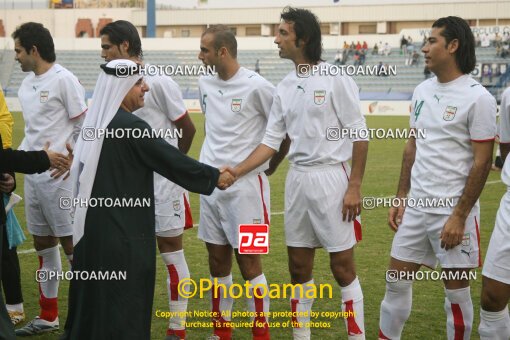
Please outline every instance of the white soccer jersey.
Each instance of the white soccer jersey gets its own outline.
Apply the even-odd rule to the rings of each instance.
[[[462,195],[473,161],[473,155],[471,142],[480,142],[494,140],[496,132],[496,102],[493,96],[482,86],[468,75],[464,75],[448,83],[439,83],[436,77],[427,80],[418,85],[413,94],[410,122],[411,128],[421,129],[426,137],[416,139],[416,154],[411,176],[411,184],[410,197],[452,198],[456,200]],[[451,213],[452,207],[424,207],[419,210],[437,213]]]
[[[50,149],[67,155],[66,146],[67,142],[73,145],[80,131],[81,123],[74,120],[88,109],[85,103],[85,90],[73,74],[59,64],[54,64],[48,71],[41,75],[37,76],[32,72],[27,75],[19,88],[18,95],[22,108],[25,125],[25,137],[20,145],[19,149],[28,151],[41,150],[48,140],[51,144]]]
[[[133,113],[147,122],[158,133],[162,132],[166,136],[165,140],[178,149],[178,132],[174,122],[180,119],[187,111],[182,96],[180,88],[169,76],[159,75],[153,75],[151,76],[145,76],[144,79],[149,86],[149,91],[145,96],[145,105],[141,108]],[[155,203],[158,204],[169,202],[174,197],[184,194],[184,189],[160,175],[154,172]]]
[[[202,76],[199,80],[199,87],[201,102],[201,106],[206,118],[205,127],[206,136],[201,150],[200,161],[217,167],[225,165],[236,165],[245,159],[260,143],[263,138],[274,94],[274,86],[258,74],[241,66],[237,73],[230,79],[226,81],[222,80],[216,75]],[[263,172],[268,167],[267,162],[252,172]]]
[[[503,92],[501,99],[500,108],[500,143],[506,144],[510,142],[510,87]],[[507,159],[504,164],[501,177],[504,184],[510,187],[510,162],[507,155]]]
[[[337,164],[350,160],[352,155],[352,140],[348,138],[336,138],[341,136],[330,131],[352,131],[357,140],[366,140],[366,133],[356,133],[362,129],[366,129],[366,123],[360,109],[359,90],[353,79],[349,76],[337,75],[321,75],[317,73],[305,78],[298,77],[295,71],[291,71],[278,85],[268,124],[267,130],[262,143],[277,151],[287,132],[291,140],[291,144],[288,158],[291,164],[308,166]],[[325,69],[332,68],[326,62],[319,65]]]

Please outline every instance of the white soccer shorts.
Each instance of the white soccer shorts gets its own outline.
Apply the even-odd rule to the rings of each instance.
[[[250,174],[238,180],[231,187],[224,191],[215,190],[211,196],[200,195],[200,220],[198,233],[198,237],[202,240],[208,243],[220,245],[230,245],[237,250],[238,246],[238,233],[240,224],[269,224],[270,216],[270,192],[269,183],[267,177],[264,173]]]
[[[296,247],[314,248],[323,247],[329,252],[338,252],[352,248],[361,238],[361,220],[359,215],[353,222],[342,221],[342,212],[344,195],[347,189],[350,172],[349,166],[344,162],[342,165],[313,166],[309,167],[299,166],[291,166],[286,180],[285,199],[285,233],[287,246]]]
[[[442,268],[476,268],[481,265],[479,228],[479,208],[473,208],[466,220],[465,229],[462,243],[453,249],[447,250],[441,247],[441,243],[440,236],[444,226],[450,215],[429,213],[417,210],[407,206],[403,216],[402,223],[399,227],[394,237],[391,252],[391,257],[403,261],[420,264],[424,265],[431,268],[435,268],[439,260]]]

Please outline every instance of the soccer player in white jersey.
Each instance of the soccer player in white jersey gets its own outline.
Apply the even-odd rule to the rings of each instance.
[[[479,237],[480,213],[478,200],[491,167],[493,146],[496,130],[496,101],[489,92],[469,76],[476,63],[474,37],[468,24],[462,18],[450,17],[441,18],[434,22],[431,33],[422,49],[427,67],[437,76],[424,81],[416,87],[412,98],[411,129],[420,129],[426,132],[426,138],[408,140],[404,152],[401,173],[396,197],[448,199],[454,202],[454,206],[395,207],[390,208],[388,220],[390,226],[396,233],[393,240],[389,269],[397,274],[397,279],[387,275],[386,293],[380,308],[380,326],[379,339],[400,339],[404,324],[411,312],[412,296],[412,273],[418,271],[422,264],[434,269],[438,259],[444,273],[446,325],[448,339],[470,339],[473,316],[473,311],[469,283],[469,270],[480,265],[480,241]]]
[[[49,31],[40,24],[31,22],[22,25],[12,34],[15,44],[15,58],[20,64],[23,71],[29,73],[23,81],[18,92],[25,122],[25,136],[19,148],[27,151],[40,150],[49,141],[53,150],[62,153],[66,150],[66,143],[73,145],[78,136],[87,106],[84,99],[85,91],[75,76],[61,65],[55,63],[56,58],[53,41]],[[61,271],[62,267],[58,243],[59,238],[67,258],[72,262],[73,247],[72,238],[72,219],[69,210],[63,210],[59,205],[60,197],[71,197],[71,182],[52,178],[48,172],[38,174],[26,175],[24,184],[25,194],[25,208],[27,229],[33,236],[41,271]],[[49,280],[40,280],[39,285],[40,297],[39,302],[41,309],[39,316],[22,328],[15,331],[18,336],[26,336],[59,329],[57,298],[58,288],[58,280],[54,278]]]
[[[239,65],[237,61],[237,42],[234,35],[226,26],[218,25],[205,30],[201,38],[199,59],[206,65],[215,67],[217,74],[199,77],[199,87],[202,109],[205,115],[205,137],[200,156],[200,161],[216,166],[233,165],[245,158],[262,140],[273,98],[274,86],[258,74]],[[253,285],[267,285],[259,254],[240,254],[238,250],[238,228],[240,224],[269,224],[270,208],[270,194],[268,180],[264,172],[268,167],[267,163],[262,165],[224,192],[216,192],[209,196],[201,196],[199,236],[206,244],[209,256],[209,266],[211,278],[224,286],[217,286],[213,288],[216,293],[211,294],[212,311],[223,315],[214,320],[214,336],[222,340],[231,340],[232,330],[230,324],[233,301],[232,297],[224,295],[223,287],[228,291],[233,282],[231,271],[232,265],[232,253],[234,253],[244,280],[248,281]],[[253,339],[269,339],[268,319],[260,314],[269,312],[269,297],[258,298],[254,296],[252,288],[247,303],[249,312],[259,314],[252,330]],[[270,173],[274,171],[278,165],[278,161],[271,163]]]
[[[158,247],[168,273],[166,283],[169,299],[169,310],[172,314],[166,334],[168,339],[184,339],[186,335],[185,324],[188,299],[178,293],[179,280],[190,279],[190,274],[183,250],[183,232],[185,228],[191,228],[193,224],[187,191],[158,174],[154,173],[156,232]],[[145,106],[133,113],[145,120],[155,131],[165,133],[167,142],[177,148],[183,153],[187,153],[191,145],[195,132],[195,127],[185,107],[180,88],[170,76],[162,74],[158,75],[146,75],[143,80],[149,85],[150,90],[145,96]],[[101,55],[107,62],[117,59],[127,59],[140,62],[142,57],[142,49],[140,37],[135,27],[129,21],[119,20],[108,24],[100,31],[102,51]],[[177,138],[177,133],[180,129],[183,138]]]
[[[510,298],[510,195],[508,190],[503,197],[496,218],[495,226],[491,237],[482,272],[482,286],[479,334],[481,340],[510,340],[510,318],[507,304]],[[503,92],[500,105],[500,147],[502,160],[505,161],[510,151],[510,87]],[[510,187],[510,161],[504,162],[501,178],[504,184]]]
[[[349,339],[365,339],[362,290],[356,274],[352,248],[361,238],[361,227],[358,216],[361,211],[361,184],[367,156],[368,145],[365,120],[360,110],[358,88],[351,77],[344,75],[327,75],[329,65],[321,60],[321,35],[320,26],[315,15],[306,9],[285,8],[281,15],[281,22],[274,42],[278,45],[280,58],[291,59],[297,67],[278,84],[265,135],[261,143],[250,156],[232,171],[239,177],[264,163],[274,154],[287,133],[291,141],[289,155],[290,169],[287,176],[285,192],[285,233],[289,259],[289,267],[292,283],[303,285],[303,294],[297,288],[291,300],[292,312],[302,314],[293,318],[293,339],[310,339],[310,329],[306,323],[310,321],[311,310],[314,299],[309,296],[314,287],[313,272],[315,248],[322,247],[330,254],[330,266],[334,277],[341,289],[341,310],[354,313],[345,320]],[[350,133],[353,139],[336,138],[336,134],[326,132],[339,129]],[[303,68],[316,66],[327,71],[322,73],[301,74]],[[352,171],[348,163],[352,158]]]

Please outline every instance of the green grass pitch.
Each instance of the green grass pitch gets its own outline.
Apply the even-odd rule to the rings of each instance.
[[[385,289],[385,276],[393,234],[387,225],[387,208],[362,211],[363,241],[357,245],[355,252],[357,269],[364,295],[364,308],[367,339],[377,339],[378,330],[379,308]],[[413,310],[404,330],[403,339],[446,339],[443,286],[441,282],[422,281],[413,283]],[[372,140],[369,147],[368,160],[362,190],[363,195],[381,197],[395,195],[405,140]],[[263,255],[263,268],[269,283],[285,284],[290,280],[287,268],[287,259],[283,228],[283,208],[284,182],[289,163],[285,161],[271,179],[271,209],[274,214],[271,219],[270,250],[269,255]],[[33,248],[31,236],[26,233],[28,240],[19,247],[25,310],[28,321],[38,314],[38,291],[34,275],[39,263],[34,252],[27,252]],[[500,172],[491,172],[481,198],[481,236],[482,254],[485,254],[500,200],[506,189],[500,180]],[[333,287],[333,298],[315,299],[313,311],[338,311],[340,307],[340,291],[330,274],[328,255],[324,250],[318,250],[315,259],[314,278],[316,283],[330,283]],[[209,277],[205,245],[197,238],[197,227],[185,232],[185,252],[192,278],[196,280]],[[156,286],[153,308],[152,338],[163,340],[168,320],[156,316],[156,311],[163,312],[168,311],[166,285],[166,270],[158,254]],[[343,320],[319,318],[315,320],[329,323],[330,328],[312,328],[313,339],[347,339]],[[408,117],[379,117],[369,116],[367,121],[370,128],[407,128]],[[479,304],[481,285],[481,273],[479,268],[476,282],[472,282],[471,292],[475,311],[472,339],[478,339],[477,330],[479,322]],[[190,155],[197,159],[203,139],[203,115],[191,114],[197,130]],[[63,330],[67,311],[68,282],[61,280],[59,294],[60,325]],[[14,113],[14,147],[18,146],[23,136],[23,121],[21,113]],[[209,299],[195,297],[189,300],[189,311],[209,311]],[[211,334],[211,329],[187,328],[188,340],[204,339]],[[290,310],[288,298],[271,300],[271,310],[281,312]],[[291,328],[271,328],[272,339],[291,339]],[[251,330],[246,328],[235,328],[234,339],[251,339]],[[199,214],[198,195],[192,194],[191,200],[194,222],[197,223]],[[23,228],[25,224],[23,203],[14,208]],[[23,175],[18,174],[16,192],[23,196]],[[245,310],[244,297],[234,302],[234,310],[239,311]],[[239,271],[234,264],[233,274],[235,283],[243,283]],[[34,339],[57,339],[59,333],[38,336]],[[210,321],[204,317],[190,317],[189,321]],[[68,269],[67,262],[64,256],[62,259],[64,270]],[[271,321],[285,322],[288,318],[279,318]],[[234,321],[249,321],[246,317]]]

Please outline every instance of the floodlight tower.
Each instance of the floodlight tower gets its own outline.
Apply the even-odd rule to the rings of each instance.
[[[146,37],[152,38],[156,37],[156,6],[155,4],[156,0],[147,0],[147,22]]]

